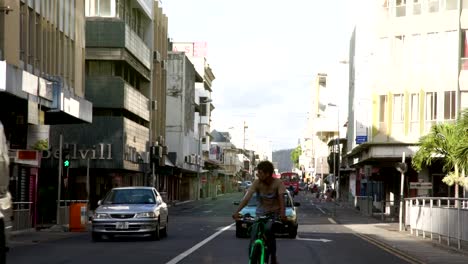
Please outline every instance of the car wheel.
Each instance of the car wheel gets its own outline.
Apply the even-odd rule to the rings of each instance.
[[[156,225],[155,231],[153,231],[151,235],[153,240],[156,240],[154,241],[160,240],[161,236],[160,231],[160,226],[159,221]]]
[[[94,242],[98,242],[102,241],[102,236],[99,234],[95,232],[92,232],[92,241]]]
[[[298,227],[296,226],[292,228],[291,228],[289,232],[289,238],[294,239],[295,239],[297,235],[297,231]]]
[[[163,230],[162,231],[162,235],[163,237],[167,237],[168,235],[168,225],[169,223],[168,218],[167,216],[166,223],[166,224]]]

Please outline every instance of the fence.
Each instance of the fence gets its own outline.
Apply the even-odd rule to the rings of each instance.
[[[456,240],[458,249],[461,249],[462,242],[468,242],[468,229],[464,225],[468,220],[468,198],[429,197],[419,197],[417,198],[409,198],[405,199],[405,206],[406,210],[405,221],[405,226],[410,228],[410,233],[419,236],[420,231],[425,239],[428,236],[432,240],[436,234],[440,244],[444,239],[449,247],[452,240]]]
[[[23,230],[32,228],[33,227],[32,218],[32,202],[13,202],[13,231]]]

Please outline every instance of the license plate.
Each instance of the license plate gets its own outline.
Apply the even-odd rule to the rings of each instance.
[[[128,222],[119,222],[117,223],[116,224],[116,229],[128,229],[129,225],[128,226]]]

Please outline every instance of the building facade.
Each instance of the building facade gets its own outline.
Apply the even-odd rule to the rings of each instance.
[[[69,153],[70,163],[69,169],[64,174],[65,179],[63,199],[89,200],[91,210],[97,206],[97,202],[113,187],[123,186],[146,185],[150,183],[149,151],[150,141],[149,129],[152,68],[153,14],[152,1],[140,1],[111,0],[107,1],[89,0],[85,3],[86,27],[86,53],[85,76],[86,98],[93,103],[93,123],[84,125],[69,125],[57,126],[51,129],[51,146],[53,150],[59,149],[60,143],[57,139],[62,135],[63,139],[62,148]],[[52,155],[42,162],[51,169],[48,173],[53,174],[57,158]]]
[[[468,107],[468,89],[464,67],[465,47],[465,32],[468,27],[466,21],[468,6],[461,5],[463,1],[448,0],[440,1],[396,1],[392,0],[378,3],[366,2],[373,11],[362,20],[358,22],[351,39],[350,58],[350,103],[355,108],[350,110],[348,130],[348,146],[349,152],[345,155],[350,165],[357,169],[350,179],[356,185],[356,195],[373,195],[376,201],[394,201],[399,199],[400,187],[400,174],[395,167],[395,163],[402,161],[403,151],[409,168],[406,174],[407,182],[431,182],[433,187],[429,190],[405,189],[404,197],[425,195],[432,196],[452,196],[454,191],[441,181],[444,176],[440,166],[435,165],[418,173],[411,169],[411,158],[417,150],[416,141],[428,132],[433,124],[454,121],[461,109]]]
[[[199,178],[202,168],[201,159],[198,153],[198,140],[195,134],[194,122],[195,118],[195,110],[197,106],[195,99],[195,82],[203,83],[203,78],[197,72],[193,64],[183,52],[169,52],[167,64],[167,90],[166,95],[167,105],[172,106],[166,112],[166,143],[169,151],[168,155],[172,163],[177,167],[174,172],[174,175],[179,178],[180,187],[177,196],[178,200],[183,200],[198,199],[198,195],[200,191]]]
[[[46,150],[51,147],[50,143],[57,139],[49,132],[58,124],[92,123],[92,103],[85,98],[84,76],[85,72],[85,7],[82,1],[67,0],[63,1],[29,1],[7,0],[1,2],[0,21],[0,104],[2,108],[0,119],[5,128],[7,139],[10,143],[10,154],[14,161],[12,165],[12,181],[10,185],[14,200],[20,202],[30,202],[33,226],[41,223],[42,216],[55,214],[46,210],[45,206],[50,202],[55,213],[58,181],[41,168],[41,150]]]

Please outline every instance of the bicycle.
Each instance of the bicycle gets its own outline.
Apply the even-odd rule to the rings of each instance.
[[[278,221],[271,216],[262,216],[257,218],[251,227],[251,232],[254,232],[255,236],[251,236],[250,248],[249,253],[249,264],[260,264],[269,263],[269,255],[267,243],[266,228],[268,224],[271,229],[273,224],[282,222]]]

